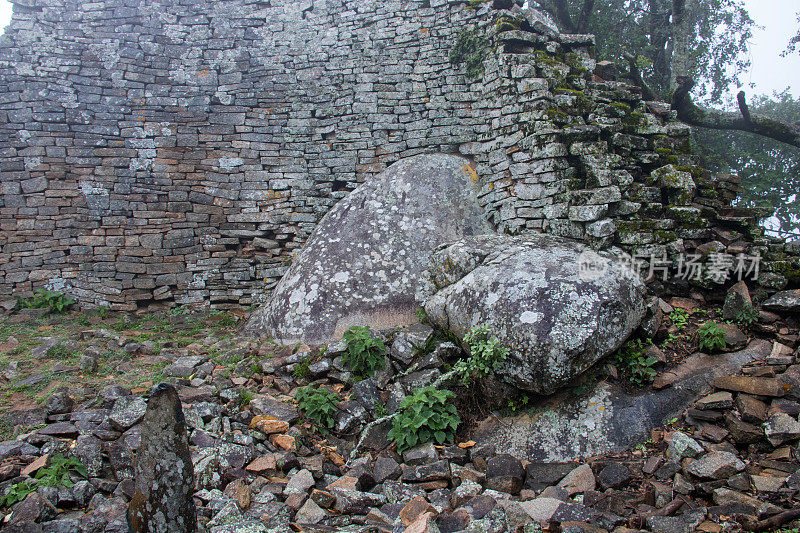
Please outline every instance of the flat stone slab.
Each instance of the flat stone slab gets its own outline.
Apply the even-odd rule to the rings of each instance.
[[[565,462],[611,452],[620,452],[648,439],[652,428],[661,426],[668,420],[678,415],[699,396],[710,391],[712,379],[737,372],[745,363],[766,358],[771,350],[771,343],[763,340],[754,340],[744,350],[713,356],[698,354],[670,371],[674,375],[670,385],[658,390],[630,393],[618,384],[600,383],[586,396],[577,399],[570,390],[561,392],[528,409],[518,416],[499,418],[493,415],[482,421],[470,437],[480,444],[491,444],[511,455],[531,461],[552,462]]]

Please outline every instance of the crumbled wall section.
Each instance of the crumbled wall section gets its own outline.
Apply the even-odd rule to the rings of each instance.
[[[354,187],[399,159],[426,152],[464,153],[475,159],[475,181],[491,221],[501,232],[544,231],[586,240],[597,246],[668,246],[686,238],[706,238],[713,208],[691,203],[702,195],[687,152],[688,128],[675,121],[664,104],[643,102],[634,87],[593,77],[592,36],[560,35],[511,1],[399,0],[161,0],[15,0],[13,20],[0,43],[0,295],[25,295],[42,286],[64,291],[84,302],[130,310],[153,301],[208,302],[219,307],[262,302],[325,212]],[[451,64],[450,53],[463,31],[484,35],[483,75],[471,79],[463,64]]]

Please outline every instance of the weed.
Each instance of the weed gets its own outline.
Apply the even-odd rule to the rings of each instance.
[[[428,317],[426,311],[422,308],[418,308],[416,312],[418,319],[420,323],[427,323],[428,321]]]
[[[423,387],[415,390],[413,395],[406,397],[401,403],[398,410],[398,415],[394,418],[392,427],[388,434],[388,438],[396,442],[398,451],[401,452],[417,445],[434,441],[440,445],[453,440],[460,420],[456,407],[452,402],[455,394],[447,390],[439,390],[432,387]]]
[[[256,396],[250,391],[246,389],[240,389],[238,393],[238,405],[240,409],[245,409]]]
[[[641,339],[633,339],[626,342],[621,349],[616,352],[613,356],[613,361],[623,374],[627,375],[629,381],[638,386],[643,386],[653,381],[657,371],[652,367],[659,361],[655,357],[646,355],[646,346],[650,344],[650,340],[644,341]]]
[[[293,372],[294,379],[303,379],[307,378],[310,374],[311,356],[306,356],[299,361],[296,366]]]
[[[75,485],[70,478],[70,474],[75,474],[87,479],[88,474],[84,465],[77,459],[73,457],[67,458],[61,455],[55,455],[49,459],[49,465],[37,471],[33,480],[20,482],[11,486],[9,490],[0,500],[0,505],[9,507],[20,501],[24,500],[29,494],[37,490],[38,486],[71,488]]]
[[[55,291],[51,291],[43,289],[39,289],[34,292],[34,296],[29,299],[16,298],[20,308],[43,309],[48,309],[52,313],[64,313],[77,302],[61,293]]]
[[[313,387],[310,385],[298,389],[295,395],[295,400],[306,418],[326,430],[332,429],[335,425],[335,417],[338,411],[337,404],[340,398],[334,393],[325,388],[319,387]]]
[[[699,343],[699,350],[712,352],[722,350],[726,348],[725,331],[715,323],[710,321],[702,325],[697,331]]]
[[[690,313],[686,309],[676,308],[670,313],[670,318],[672,322],[676,327],[678,331],[682,331],[687,326]]]
[[[59,343],[49,348],[46,352],[46,357],[53,359],[69,359],[75,356],[75,352],[74,352],[64,344]]]
[[[456,65],[464,63],[466,71],[466,76],[473,79],[481,77],[484,71],[483,62],[483,57],[489,45],[488,40],[482,36],[476,27],[471,27],[461,31],[457,36],[455,45],[451,51],[449,57],[451,64]]]
[[[384,355],[387,349],[382,340],[372,337],[368,328],[361,326],[352,326],[343,336],[348,345],[347,350],[343,357],[343,361],[353,373],[359,376],[371,376],[376,370],[384,367],[385,363]]]
[[[507,357],[510,352],[509,348],[502,346],[496,338],[490,335],[488,329],[484,326],[471,328],[464,337],[464,341],[469,347],[469,357],[465,360],[460,360],[454,365],[454,369],[460,375],[462,384],[467,385],[471,380],[483,378],[491,371],[497,368]]]
[[[527,406],[530,400],[529,396],[527,394],[523,394],[517,399],[508,399],[508,407],[512,413]]]
[[[746,327],[750,326],[758,320],[759,314],[752,304],[746,304],[744,308],[739,311],[734,318],[734,322],[739,325]]]

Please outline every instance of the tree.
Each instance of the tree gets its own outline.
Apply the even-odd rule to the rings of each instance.
[[[799,27],[797,35],[796,35],[790,39],[789,44],[786,50],[781,54],[785,57],[787,55],[796,51],[800,52],[800,29]],[[797,19],[800,24],[800,12],[798,12]]]
[[[697,80],[696,92],[713,102],[720,102],[723,94],[731,84],[740,85],[739,74],[749,67],[747,55],[747,41],[751,36],[754,22],[740,0],[608,0],[598,3],[593,0],[530,0],[538,7],[551,14],[565,32],[592,33],[597,36],[597,58],[620,62],[627,54],[635,58],[643,81],[661,98],[669,101],[671,92],[677,87],[677,76],[685,76]]]
[[[702,158],[704,166],[715,172],[737,172],[745,186],[739,202],[748,207],[762,206],[776,209],[775,215],[779,224],[779,232],[796,233],[800,223],[800,149],[771,139],[738,131],[711,130],[694,127],[695,152]],[[800,121],[800,98],[793,98],[788,89],[771,97],[761,96],[754,98],[751,106],[753,113],[790,122]]]

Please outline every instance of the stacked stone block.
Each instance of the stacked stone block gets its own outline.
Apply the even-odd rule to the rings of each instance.
[[[561,34],[511,1],[395,0],[376,2],[293,0],[101,0],[90,4],[73,0],[15,0],[13,20],[0,42],[0,295],[26,296],[39,287],[63,291],[85,303],[129,310],[154,302],[207,303],[219,307],[256,304],[265,298],[326,211],[353,188],[397,160],[426,152],[462,153],[474,159],[476,185],[491,221],[500,232],[544,231],[588,241],[597,247],[672,247],[710,238],[708,221],[719,209],[718,181],[697,170],[688,154],[688,131],[661,102],[644,102],[636,87],[594,76],[593,37]],[[462,32],[474,32],[488,43],[479,52],[484,72],[476,78],[450,56]]]

